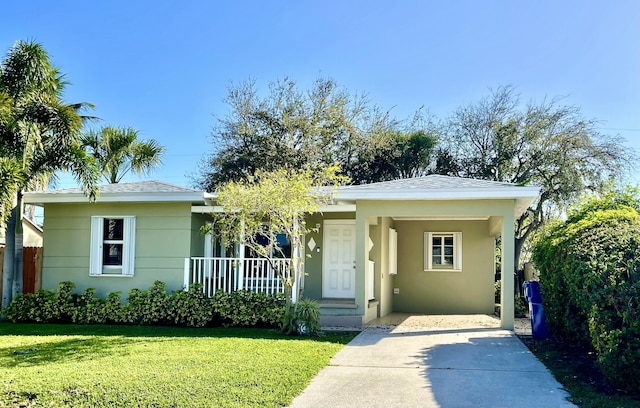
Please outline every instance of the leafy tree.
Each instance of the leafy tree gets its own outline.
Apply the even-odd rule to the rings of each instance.
[[[348,173],[355,184],[359,184],[422,176],[429,173],[432,159],[431,157],[437,140],[435,136],[424,131],[417,131],[406,133],[398,131],[391,131],[375,137],[357,151],[356,156],[349,169]]]
[[[3,182],[0,190],[2,223],[6,222],[6,215],[10,212],[6,233],[6,243],[4,260],[2,306],[7,306],[16,294],[22,292],[22,190],[38,184],[53,177],[55,172],[60,170],[72,172],[91,200],[95,197],[98,174],[94,160],[85,153],[80,144],[79,135],[83,122],[82,109],[91,106],[85,103],[67,104],[62,98],[66,83],[58,68],[53,66],[45,49],[39,43],[19,41],[10,49],[0,65],[0,176]]]
[[[270,84],[268,96],[259,97],[254,80],[230,87],[225,101],[229,107],[228,116],[219,119],[213,131],[214,152],[200,164],[198,184],[203,190],[214,191],[217,185],[229,181],[246,179],[258,170],[269,171],[280,169],[299,169],[304,168],[321,169],[337,162],[347,176],[353,176],[350,172],[361,148],[377,135],[384,135],[397,128],[400,124],[376,107],[370,105],[365,96],[351,94],[341,88],[331,79],[317,79],[308,91],[303,92],[293,80],[286,78]]]
[[[102,128],[98,132],[90,131],[82,137],[82,143],[84,147],[97,161],[100,170],[106,181],[110,183],[118,183],[130,171],[139,174],[145,174],[161,164],[161,160],[165,149],[156,140],[138,140],[138,131],[132,128],[107,126]]]
[[[518,96],[511,87],[502,87],[488,97],[456,110],[447,122],[441,133],[441,146],[436,154],[436,173],[518,184],[533,184],[541,187],[541,197],[516,221],[515,242],[515,266],[519,264],[524,245],[532,234],[541,227],[552,213],[562,210],[577,199],[585,190],[600,191],[608,180],[621,174],[630,162],[631,158],[619,137],[605,136],[597,132],[597,121],[585,119],[577,106],[561,106],[558,99],[528,104],[522,108]]]
[[[224,208],[224,213],[214,213],[213,227],[225,246],[231,246],[234,242],[241,241],[259,256],[268,260],[277,272],[285,287],[287,317],[283,329],[291,334],[296,330],[294,318],[297,304],[292,301],[295,290],[295,299],[299,300],[302,296],[302,288],[299,284],[303,275],[303,260],[298,248],[302,248],[304,236],[310,232],[305,222],[305,216],[317,212],[319,206],[330,199],[327,188],[319,187],[327,184],[334,185],[344,180],[336,175],[338,171],[338,166],[330,166],[319,172],[314,169],[295,170],[279,169],[270,172],[258,170],[255,175],[249,175],[246,180],[230,181],[218,187],[217,194],[217,202]],[[279,252],[281,257],[285,257],[278,239],[278,234],[285,234],[291,243],[291,269],[289,274],[285,274],[274,264],[272,255]]]

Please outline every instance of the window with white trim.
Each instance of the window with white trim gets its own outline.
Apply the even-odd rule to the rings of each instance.
[[[427,271],[462,271],[462,232],[425,232],[425,262],[424,269]]]
[[[90,276],[134,276],[135,247],[135,216],[92,216],[91,222]]]

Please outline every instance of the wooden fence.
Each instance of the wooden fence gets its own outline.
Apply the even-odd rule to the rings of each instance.
[[[23,247],[23,293],[32,293],[41,289],[42,263],[42,259],[43,247]],[[4,259],[4,247],[0,247],[0,293],[2,293],[2,267]]]

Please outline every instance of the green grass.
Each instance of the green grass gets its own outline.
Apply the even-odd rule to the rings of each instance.
[[[230,329],[222,328],[194,329],[163,327],[117,326],[42,325],[0,323],[0,406],[46,406],[101,407],[114,406],[195,407],[199,406],[244,407],[279,407],[289,404],[304,388],[315,374],[352,338],[354,334],[334,334],[316,338],[286,337],[271,329]]]
[[[535,340],[528,336],[519,336],[527,346],[553,374],[571,396],[570,401],[581,408],[640,408],[640,392],[636,395],[631,395],[615,389],[600,372],[597,368],[594,355],[591,351],[552,339],[544,340]]]

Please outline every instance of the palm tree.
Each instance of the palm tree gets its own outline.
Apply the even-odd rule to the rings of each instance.
[[[138,140],[138,131],[132,128],[105,126],[97,132],[91,131],[82,137],[82,144],[97,161],[100,170],[105,180],[111,183],[118,183],[130,171],[139,175],[148,173],[154,168],[159,166],[165,149],[156,140]]]
[[[19,186],[24,184],[25,180],[24,174],[19,162],[11,158],[4,157],[0,157],[0,220],[7,220],[12,210],[14,199],[19,191]]]
[[[57,67],[53,66],[45,49],[39,43],[18,41],[8,52],[0,64],[0,178],[2,182],[0,189],[0,223],[4,223],[8,214],[3,275],[2,307],[6,307],[15,295],[22,292],[22,191],[55,177],[55,171],[69,171],[83,187],[90,200],[94,199],[97,192],[98,170],[94,159],[85,152],[80,142],[80,132],[83,122],[82,109],[92,106],[86,103],[66,104],[62,98],[64,89],[67,84]]]

